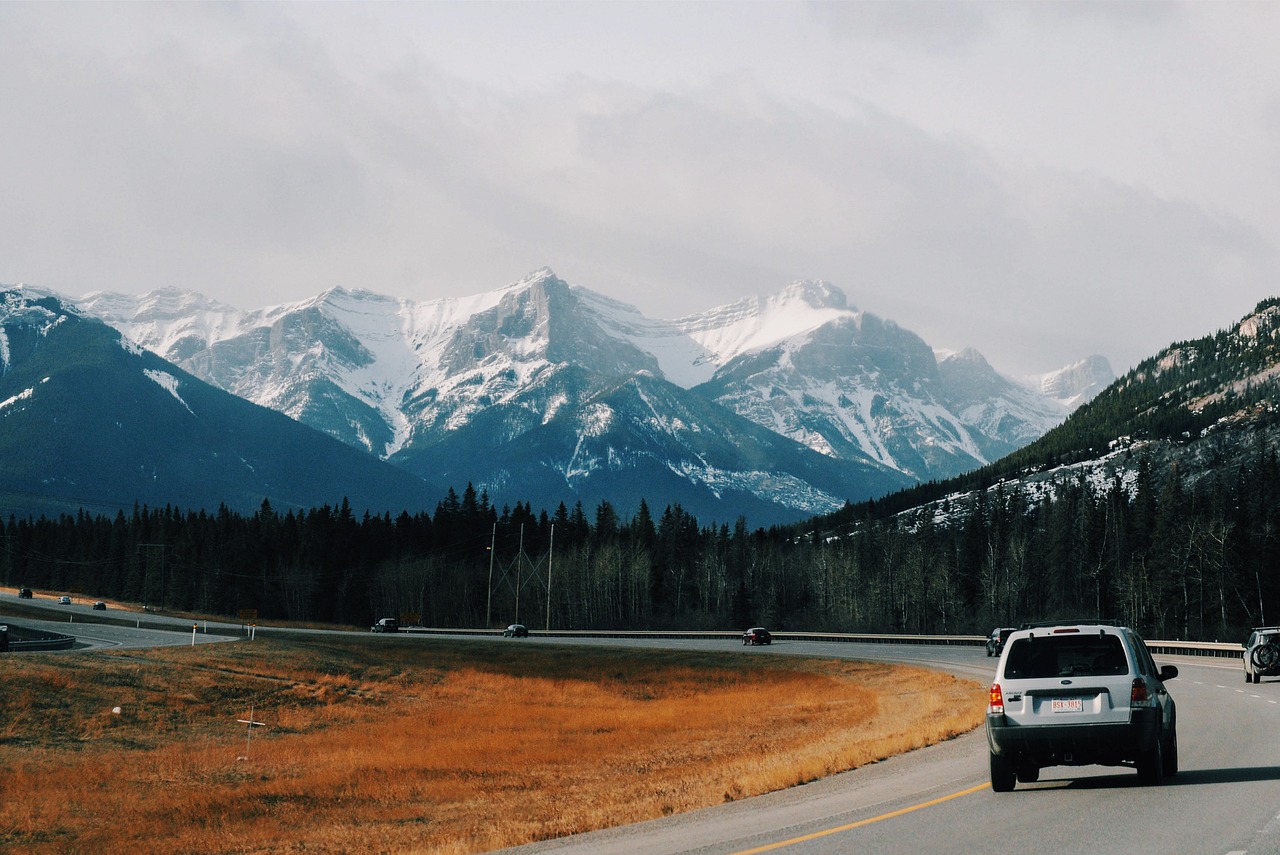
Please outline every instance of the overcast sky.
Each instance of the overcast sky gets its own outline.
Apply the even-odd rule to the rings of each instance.
[[[852,304],[914,330],[937,348],[975,347],[1007,374],[1042,372],[1099,352],[1121,372],[1172,342],[1227,327],[1280,287],[1280,3],[670,3],[28,3],[0,2],[0,283],[25,283],[76,296],[96,289],[139,293],[165,286],[197,290],[245,309],[302,299],[337,285],[426,300],[493,290],[547,265],[563,279],[629,302],[651,317],[673,318],[805,279],[824,279],[844,290]]]

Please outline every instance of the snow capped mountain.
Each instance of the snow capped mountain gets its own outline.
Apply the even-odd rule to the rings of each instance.
[[[607,492],[599,485],[618,482],[602,475],[636,458],[613,430],[635,418],[670,425],[680,420],[651,401],[715,422],[710,408],[722,408],[737,417],[722,424],[730,443],[761,448],[757,427],[787,446],[791,467],[806,468],[800,449],[853,466],[842,475],[886,490],[974,468],[1032,440],[1062,420],[1105,371],[1089,360],[1033,390],[1000,376],[974,351],[938,358],[917,335],[849,305],[844,293],[826,282],[797,282],[768,297],[754,297],[675,320],[648,319],[632,306],[565,282],[544,268],[508,286],[467,298],[414,301],[337,288],[302,302],[243,312],[196,295],[167,290],[139,297],[94,293],[79,300],[81,308],[213,385],[275,410],[447,487],[470,481],[515,500],[533,499],[532,482],[567,499]],[[746,453],[767,483],[792,485],[772,492],[769,502],[797,513],[829,509],[865,492],[866,484],[826,482],[819,490],[809,476],[770,469],[770,462]],[[716,465],[689,462],[688,432],[668,431],[651,459],[714,497],[713,481],[745,485],[749,462],[740,455],[721,455],[733,477],[711,474]],[[632,394],[621,409],[605,403],[622,388],[650,389],[649,398]],[[571,440],[579,454],[557,457],[549,450]],[[516,450],[539,456],[535,464],[509,457]]]
[[[15,288],[0,291],[0,460],[4,461],[0,490],[0,512],[18,514],[75,512],[79,508],[110,515],[139,503],[214,511],[221,505],[243,512],[254,512],[265,499],[281,510],[335,506],[346,497],[357,511],[428,510],[439,495],[420,479],[281,415],[211,386],[123,337],[117,330],[51,297]]]
[[[1103,357],[1096,355],[1037,378],[1035,384],[1045,396],[1060,403],[1068,412],[1091,400],[1116,379],[1110,365]]]

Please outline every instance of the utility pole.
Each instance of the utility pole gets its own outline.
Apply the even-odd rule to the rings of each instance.
[[[163,607],[164,581],[164,554],[166,543],[140,543],[137,548],[141,549],[145,548],[148,550],[144,567],[143,602],[143,610],[147,612],[149,593],[149,580],[152,560],[152,550],[158,549],[160,557],[161,601],[160,606]]]
[[[489,548],[490,556],[489,567],[488,590],[486,608],[485,630],[489,628],[491,624],[491,608],[493,577],[494,560],[496,541],[496,523],[494,523],[491,538],[491,544]]]
[[[551,611],[551,593],[552,589],[551,585],[552,575],[552,557],[554,545],[554,523],[552,523],[550,529],[550,535],[548,553],[548,576],[546,590],[547,597],[546,610],[546,624],[545,629],[549,631],[550,627]]]

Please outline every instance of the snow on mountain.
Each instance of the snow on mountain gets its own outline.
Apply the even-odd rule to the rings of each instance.
[[[5,343],[6,362],[0,373],[0,453],[5,477],[0,478],[0,512],[19,515],[87,511],[109,514],[140,504],[214,510],[221,505],[250,513],[266,499],[278,508],[304,509],[349,499],[353,507],[378,512],[426,510],[439,496],[422,479],[285,417],[197,379],[156,354],[123,342],[121,332],[57,299],[18,289],[0,289],[0,337]]]
[[[656,357],[664,377],[679,386],[691,388],[712,379],[716,371],[741,354],[761,350],[806,333],[842,317],[854,317],[858,314],[848,307],[844,294],[826,282],[801,281],[788,286],[777,294],[766,297],[750,297],[731,304],[674,320],[648,320],[635,309],[584,289],[578,289],[581,299],[596,309],[602,326]]]
[[[1091,359],[1042,379],[1040,390],[1028,389],[996,373],[975,351],[939,357],[915,334],[851,306],[842,291],[826,282],[798,281],[767,297],[753,297],[674,320],[647,319],[633,306],[565,282],[545,267],[512,284],[471,297],[416,301],[337,287],[304,301],[243,312],[198,295],[167,289],[139,297],[94,292],[78,301],[84,310],[206,381],[423,474],[432,466],[432,450],[466,430],[485,434],[460,444],[476,455],[578,411],[601,418],[597,397],[627,377],[646,373],[716,404],[775,434],[831,458],[876,466],[924,480],[971,469],[1038,437],[1099,388],[1104,371]]]
[[[1035,385],[1044,396],[1059,403],[1068,413],[1095,397],[1116,379],[1110,364],[1103,356],[1095,355],[1035,379]]]

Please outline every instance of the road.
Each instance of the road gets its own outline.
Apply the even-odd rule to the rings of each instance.
[[[71,650],[102,648],[137,648],[186,645],[230,641],[243,637],[237,624],[198,621],[193,634],[193,621],[149,614],[108,609],[104,611],[93,610],[91,600],[76,601],[69,605],[58,605],[55,600],[45,597],[22,601],[12,594],[0,593],[0,604],[22,610],[17,614],[5,609],[10,616],[0,613],[0,624],[15,624],[30,629],[75,636],[77,645]]]
[[[986,740],[981,730],[943,744],[790,790],[679,816],[505,850],[512,855],[587,853],[731,853],[785,852],[789,855],[848,853],[962,855],[992,851],[1034,851],[1082,853],[1194,853],[1201,855],[1280,852],[1280,680],[1246,686],[1239,662],[1163,656],[1156,661],[1177,665],[1181,673],[1169,686],[1178,705],[1181,772],[1158,788],[1138,786],[1134,770],[1098,767],[1045,769],[1038,784],[1019,784],[1013,793],[996,794],[989,787]],[[772,647],[744,650],[744,655],[819,655],[910,662],[939,668],[986,683],[991,678],[994,663],[981,648],[956,648],[776,642]],[[696,647],[695,642],[662,642]]]
[[[770,852],[804,855],[847,853],[959,855],[1005,850],[1089,853],[1236,855],[1280,852],[1280,679],[1248,686],[1237,661],[1158,655],[1157,662],[1176,664],[1182,673],[1168,686],[1178,705],[1181,772],[1158,787],[1139,787],[1133,770],[1096,767],[1046,769],[1037,784],[1019,784],[1013,793],[996,794],[989,787],[985,738],[981,730],[941,744],[800,787],[682,815],[505,850],[510,855],[603,855],[610,853],[741,855]],[[844,657],[926,665],[986,683],[995,665],[982,648],[777,641],[769,647],[741,648],[742,655]],[[85,605],[50,607],[65,610],[57,621],[13,620],[71,634],[94,646],[146,646],[191,643],[190,624],[172,618],[173,631],[74,622],[77,617],[102,617]],[[726,641],[538,638],[527,640],[483,638],[476,643],[560,645],[601,644],[724,651]],[[209,623],[210,633],[197,626],[196,643],[238,637],[238,625]]]

